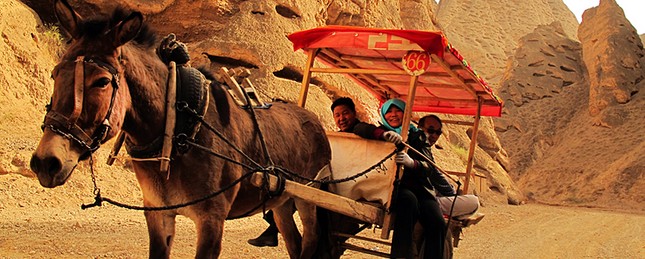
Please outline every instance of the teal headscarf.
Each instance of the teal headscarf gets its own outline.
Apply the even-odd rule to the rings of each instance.
[[[395,128],[389,125],[385,118],[385,115],[391,106],[393,105],[398,108],[402,111],[405,111],[406,104],[403,100],[394,98],[396,99],[391,99],[387,101],[381,106],[380,110],[380,114],[382,125],[388,129],[396,132],[400,134],[401,134],[401,126]],[[415,132],[419,130],[414,126],[414,125],[410,124],[409,127],[410,132]]]

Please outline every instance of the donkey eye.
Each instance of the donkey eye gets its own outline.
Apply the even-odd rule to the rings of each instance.
[[[92,85],[92,87],[104,88],[105,87],[111,82],[111,79],[106,77],[103,77],[95,81]]]

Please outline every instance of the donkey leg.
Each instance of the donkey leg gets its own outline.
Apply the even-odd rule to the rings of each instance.
[[[274,213],[274,218],[279,231],[283,237],[286,246],[290,257],[293,259],[300,258],[301,250],[301,237],[293,217],[294,209],[293,201],[291,200],[279,206],[272,209]]]
[[[148,227],[149,239],[149,258],[169,258],[170,253],[175,233],[175,215],[165,213],[158,211],[145,211],[144,213]]]
[[[300,258],[312,258],[316,250],[318,242],[318,224],[316,210],[316,206],[312,204],[296,198],[295,202],[302,224],[302,248]]]
[[[222,248],[221,243],[224,227],[224,219],[205,218],[205,219],[194,220],[197,230],[197,249],[195,258],[218,258],[220,254]]]

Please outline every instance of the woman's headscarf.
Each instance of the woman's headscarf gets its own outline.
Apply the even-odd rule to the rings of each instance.
[[[398,108],[402,111],[405,111],[405,107],[406,105],[404,101],[400,99],[391,99],[387,101],[381,106],[380,110],[380,114],[382,125],[388,129],[396,132],[400,134],[401,134],[401,126],[395,128],[389,125],[389,124],[385,118],[385,115],[392,105],[393,105]],[[414,132],[418,131],[418,128],[411,124],[409,126],[409,131]]]

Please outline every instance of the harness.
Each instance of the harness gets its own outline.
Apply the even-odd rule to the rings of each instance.
[[[114,102],[119,86],[119,78],[118,70],[113,66],[106,62],[92,57],[78,56],[75,61],[74,84],[74,107],[72,113],[66,116],[57,111],[53,110],[51,102],[46,106],[47,110],[42,127],[42,129],[48,128],[53,132],[73,141],[85,149],[84,155],[89,155],[98,149],[101,144],[105,142],[111,128],[109,120],[113,110]],[[107,70],[112,76],[111,85],[113,89],[108,110],[102,122],[91,134],[82,129],[77,123],[83,107],[84,78],[84,65],[87,63],[92,63],[103,69]]]
[[[176,85],[170,85],[167,87],[176,87],[176,103],[175,108],[178,113],[174,125],[174,137],[182,139],[193,139],[199,131],[201,127],[201,123],[189,110],[193,111],[200,116],[204,116],[208,108],[210,80],[206,79],[200,71],[192,67],[179,65],[170,73],[176,73],[177,80]],[[135,145],[127,138],[125,139],[126,149],[130,157],[138,159],[154,158],[160,156],[164,142],[163,136],[159,136],[149,144],[139,146]],[[175,153],[182,154],[186,153],[189,149],[187,145],[179,145],[177,141],[174,141],[173,150]]]

